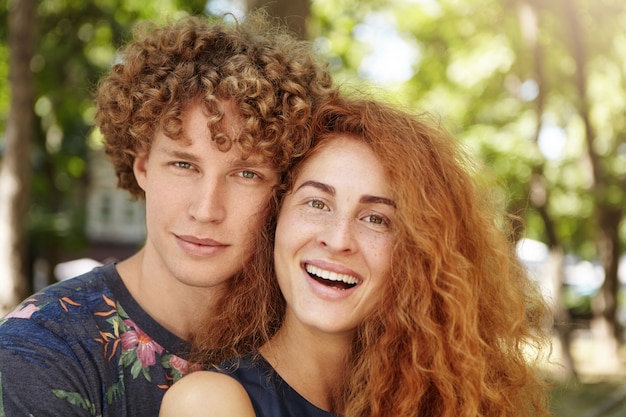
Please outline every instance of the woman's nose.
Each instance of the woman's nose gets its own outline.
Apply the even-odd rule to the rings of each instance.
[[[348,216],[341,216],[339,215],[334,218],[332,222],[328,222],[318,236],[318,243],[330,250],[337,252],[353,252],[356,248],[354,224]]]

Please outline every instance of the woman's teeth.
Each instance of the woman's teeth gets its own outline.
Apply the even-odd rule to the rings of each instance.
[[[308,273],[318,278],[326,280],[336,282],[340,282],[352,286],[356,285],[358,283],[358,279],[355,277],[347,274],[343,274],[330,271],[319,268],[312,265],[306,264],[305,268]]]

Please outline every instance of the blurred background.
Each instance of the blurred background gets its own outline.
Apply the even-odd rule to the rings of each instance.
[[[134,24],[146,19],[160,22],[186,14],[231,14],[240,18],[249,8],[264,7],[288,24],[300,37],[310,40],[322,59],[327,61],[338,83],[360,88],[411,109],[433,112],[452,133],[497,176],[502,202],[520,220],[515,238],[519,254],[555,311],[554,344],[551,360],[543,361],[542,370],[554,385],[552,399],[555,416],[626,416],[626,376],[624,342],[626,322],[626,221],[626,3],[622,0],[185,0],[0,0],[0,99],[0,315],[36,290],[101,263],[126,257],[140,246],[145,236],[143,206],[116,188],[116,179],[103,153],[98,131],[93,129],[93,92],[100,76],[116,61],[116,49],[130,37]]]

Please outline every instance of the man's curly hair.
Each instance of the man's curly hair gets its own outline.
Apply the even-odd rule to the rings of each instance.
[[[309,120],[314,104],[332,91],[332,81],[325,64],[316,58],[309,43],[297,39],[283,26],[275,23],[262,11],[256,11],[237,23],[228,23],[224,18],[186,17],[164,26],[146,22],[138,25],[133,41],[122,50],[120,60],[100,82],[96,94],[96,123],[104,137],[106,153],[112,161],[118,178],[118,186],[129,191],[134,197],[143,198],[144,194],[133,175],[133,164],[138,151],[149,151],[156,130],[161,129],[174,140],[182,137],[182,115],[189,104],[202,102],[208,114],[212,137],[224,151],[234,143],[246,154],[261,154],[283,174],[291,161],[308,150],[311,140]],[[238,108],[245,127],[237,138],[228,138],[220,125],[224,111],[222,103],[228,101]]]

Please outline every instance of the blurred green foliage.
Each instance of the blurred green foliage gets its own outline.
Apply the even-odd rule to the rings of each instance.
[[[527,228],[525,236],[546,242],[544,223],[528,200],[531,174],[540,171],[549,193],[547,211],[554,222],[557,236],[565,251],[587,259],[597,258],[595,208],[598,202],[608,202],[617,207],[626,205],[626,3],[612,0],[549,0],[544,2],[493,0],[389,0],[381,2],[367,1],[353,9],[354,2],[347,0],[314,0],[310,34],[330,58],[331,66],[341,81],[392,70],[409,62],[411,73],[408,78],[381,82],[374,76],[368,81],[381,95],[414,109],[433,112],[441,118],[442,123],[493,171],[501,181],[511,210],[522,213]],[[579,72],[574,59],[576,52],[584,53],[591,123],[595,130],[595,150],[601,157],[608,186],[600,192],[593,190],[577,87]],[[388,50],[379,63],[373,60],[375,47]],[[574,50],[572,31],[581,38],[582,52]],[[358,37],[364,28],[375,33],[375,37]],[[626,242],[626,223],[621,221],[620,237]],[[574,11],[580,26],[567,15],[570,8]],[[541,109],[537,103],[539,90],[544,95]],[[362,79],[356,85],[361,89],[366,88]]]
[[[498,177],[510,209],[524,215],[527,237],[546,241],[544,222],[528,201],[530,177],[539,170],[550,194],[547,209],[565,251],[589,260],[597,257],[595,208],[600,200],[618,207],[626,205],[626,51],[626,3],[613,0],[550,0],[543,2],[496,0],[312,0],[309,33],[314,45],[328,61],[337,82],[376,94],[418,111],[426,110],[435,114],[448,129]],[[145,19],[160,21],[182,14],[205,13],[206,0],[161,0],[150,2],[138,0],[40,0],[38,8],[38,47],[31,65],[36,74],[36,104],[37,128],[32,159],[34,170],[29,232],[34,252],[43,257],[50,252],[84,246],[85,193],[89,170],[85,159],[90,146],[98,145],[91,135],[93,117],[92,93],[99,77],[114,62],[117,48],[130,37],[134,24]],[[601,157],[609,185],[600,192],[593,191],[581,117],[571,30],[565,4],[573,6],[581,26],[577,32],[585,48],[590,113],[596,134],[596,151]],[[8,104],[6,25],[0,25],[0,145],[1,149]],[[7,0],[0,0],[0,18],[7,22]],[[626,240],[626,221],[619,226],[622,243]],[[537,108],[537,93],[545,94],[541,110]],[[541,55],[534,54],[533,39]],[[539,63],[542,70],[541,79],[536,72]]]

